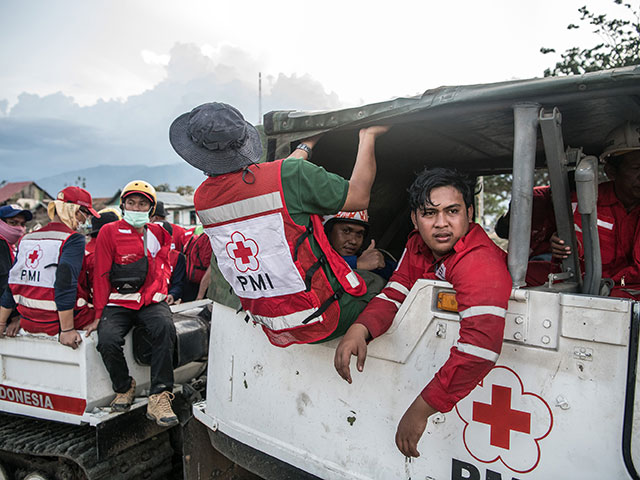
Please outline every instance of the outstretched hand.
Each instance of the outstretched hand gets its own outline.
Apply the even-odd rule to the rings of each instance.
[[[339,375],[351,385],[352,381],[350,370],[350,357],[353,355],[357,356],[357,368],[359,372],[363,371],[367,353],[367,345],[366,340],[370,335],[368,330],[363,324],[353,324],[348,330],[340,342],[336,350],[334,358],[334,365]]]
[[[438,412],[433,408],[420,396],[418,396],[407,410],[399,422],[395,438],[396,445],[402,454],[408,457],[419,457],[420,453],[417,449],[417,445],[425,430],[429,417]]]

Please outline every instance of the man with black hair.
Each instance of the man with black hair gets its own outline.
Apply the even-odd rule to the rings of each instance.
[[[367,342],[385,333],[389,328],[400,306],[418,279],[439,279],[451,283],[455,290],[461,322],[459,338],[451,350],[449,358],[407,410],[399,423],[396,435],[396,445],[405,456],[418,457],[417,444],[423,433],[429,416],[437,412],[448,412],[477,385],[491,369],[497,360],[501,350],[505,314],[511,289],[511,279],[506,266],[505,254],[489,238],[481,227],[473,222],[473,183],[456,171],[440,168],[423,170],[409,189],[411,217],[415,229],[410,235],[399,265],[385,288],[373,299],[346,333],[336,350],[334,361],[338,373],[348,382],[352,382],[349,365],[351,355],[357,355],[357,369],[362,373],[367,352]]]

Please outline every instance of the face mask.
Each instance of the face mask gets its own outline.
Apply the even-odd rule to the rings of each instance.
[[[0,237],[4,238],[9,244],[15,244],[25,233],[27,229],[23,226],[12,226],[1,220],[0,221]]]
[[[143,226],[150,221],[149,211],[144,212],[128,210],[125,209],[123,219],[133,227],[135,228],[139,228]]]

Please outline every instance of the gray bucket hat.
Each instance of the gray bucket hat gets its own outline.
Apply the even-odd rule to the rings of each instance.
[[[259,134],[255,128],[249,122],[245,121],[241,113],[235,108],[227,104],[218,102],[214,102],[201,105],[175,119],[170,127],[169,136],[172,147],[185,161],[209,175],[218,175],[233,172],[259,161],[262,151],[262,146]]]

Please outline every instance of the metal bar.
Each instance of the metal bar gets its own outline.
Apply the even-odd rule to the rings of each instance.
[[[520,103],[513,106],[514,114],[514,135],[513,174],[509,239],[508,265],[514,288],[524,287],[528,262],[530,242],[532,209],[533,188],[538,121],[540,105],[536,103]]]
[[[597,171],[598,159],[593,156],[588,156],[580,160],[576,170],[576,184],[578,203],[578,210],[582,217],[582,229],[585,266],[585,277],[581,292],[593,295],[599,294],[602,273],[602,269],[597,222],[597,194],[598,190]]]
[[[560,111],[555,107],[551,113],[541,110],[539,120],[545,151],[551,186],[552,198],[558,236],[566,242],[565,244],[571,247],[571,255],[562,261],[562,271],[571,273],[568,280],[578,285],[582,284],[579,261],[576,252],[577,246],[570,195],[570,187],[567,174],[567,158],[565,152],[561,126],[562,118]]]

